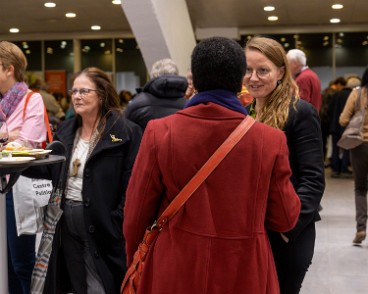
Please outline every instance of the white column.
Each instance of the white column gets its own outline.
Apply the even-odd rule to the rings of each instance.
[[[158,60],[164,58],[172,58],[178,66],[180,74],[185,75],[190,64],[190,59],[192,51],[196,44],[194,33],[190,19],[187,5],[185,0],[125,0],[122,4],[122,8],[127,18],[142,53],[147,69],[150,70],[153,63]]]
[[[0,194],[0,294],[4,294],[8,293],[8,274],[7,269],[8,271],[7,264],[7,237],[6,214],[6,195],[4,194]]]

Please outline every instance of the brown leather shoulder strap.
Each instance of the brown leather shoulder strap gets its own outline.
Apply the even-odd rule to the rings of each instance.
[[[229,136],[208,160],[201,168],[196,174],[186,185],[169,205],[161,215],[152,227],[158,226],[157,227],[160,231],[164,225],[171,219],[193,194],[203,182],[213,171],[226,156],[247,132],[256,121],[248,114],[246,117]]]

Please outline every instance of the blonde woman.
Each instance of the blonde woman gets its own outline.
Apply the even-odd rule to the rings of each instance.
[[[318,209],[325,187],[324,178],[324,167],[322,141],[319,117],[317,112],[311,104],[298,98],[298,88],[292,77],[284,49],[278,42],[269,38],[255,37],[247,42],[245,49],[246,60],[247,66],[244,81],[249,92],[255,99],[249,108],[250,114],[259,121],[285,132],[289,149],[289,159],[292,171],[291,181],[302,203],[301,213],[296,227],[288,232],[279,233],[269,230],[269,236],[275,260],[280,285],[281,293],[286,294],[294,294],[299,293],[304,277],[313,258],[315,239],[315,221],[320,220]]]

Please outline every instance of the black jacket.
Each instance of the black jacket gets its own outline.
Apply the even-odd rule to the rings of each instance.
[[[184,108],[186,101],[184,95],[188,85],[186,78],[184,77],[172,75],[166,75],[151,79],[143,88],[142,91],[133,98],[125,109],[124,113],[127,118],[141,126],[142,130],[144,130],[149,120],[164,117],[172,114]]]
[[[289,161],[292,172],[291,181],[301,201],[301,212],[296,226],[290,231],[284,234],[291,240],[295,240],[303,231],[308,225],[321,219],[318,210],[320,202],[324,192],[325,187],[323,149],[322,141],[320,120],[319,115],[314,107],[308,102],[299,98],[294,109],[294,102],[292,101],[289,108],[289,115],[283,130],[287,138],[287,142],[289,151]],[[250,108],[250,104],[247,108],[249,113]]]
[[[319,115],[314,107],[309,103],[301,99],[297,102],[295,110],[292,102],[289,109],[289,114],[284,131],[287,137],[287,142],[289,150],[289,159],[292,172],[291,180],[296,191],[301,201],[302,206],[300,216],[296,226],[291,231],[285,234],[292,240],[295,240],[303,230],[306,227],[312,222],[320,220],[318,208],[325,189],[324,170],[323,150]]]
[[[119,288],[124,277],[126,269],[125,244],[122,233],[123,207],[125,200],[125,193],[132,168],[141,141],[141,130],[139,126],[129,121],[118,113],[113,113],[107,120],[105,130],[86,163],[84,171],[82,194],[84,205],[85,226],[89,237],[91,254],[105,287],[106,293],[119,293]],[[59,249],[59,229],[54,239],[52,255],[50,261],[44,293],[57,293],[56,285],[62,287],[68,284],[65,280],[67,273],[61,264],[55,264],[62,262],[61,253]],[[53,139],[61,141],[66,146],[67,152],[66,166],[69,166],[75,135],[78,127],[76,118],[65,121],[59,126]],[[55,179],[56,167],[50,167],[36,170],[38,176]],[[121,140],[113,140],[112,135]],[[30,172],[34,173],[35,169],[30,169]]]

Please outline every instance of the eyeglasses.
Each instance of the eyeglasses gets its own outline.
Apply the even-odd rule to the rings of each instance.
[[[80,88],[82,89],[72,89],[67,92],[72,96],[76,96],[79,92],[79,95],[83,97],[90,93],[92,91],[98,91],[94,89],[84,88]]]
[[[247,78],[251,78],[252,75],[255,70],[256,74],[259,79],[263,79],[267,78],[271,71],[271,70],[266,68],[262,68],[256,69],[246,68],[245,77]]]

